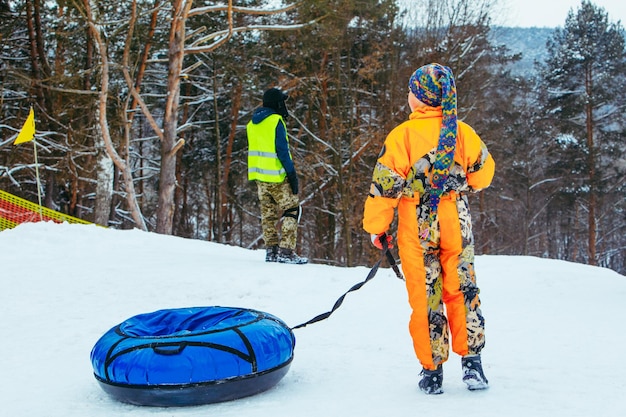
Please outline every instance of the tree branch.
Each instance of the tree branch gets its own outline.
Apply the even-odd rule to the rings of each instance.
[[[296,8],[301,2],[297,2],[282,8],[267,10],[254,8],[233,6],[232,9],[233,12],[258,15],[270,15],[282,13],[290,11]],[[208,6],[196,8],[190,10],[188,15],[189,17],[214,12],[228,11],[228,6],[217,5],[215,6]]]
[[[128,32],[123,53],[122,70],[123,75],[133,99],[133,104],[139,106],[155,133],[162,142],[163,139],[163,133],[138,91],[138,86],[132,79],[129,72],[129,56],[133,32],[136,19],[136,2],[133,2],[133,11],[130,19]]]
[[[205,37],[198,39],[185,49],[185,54],[194,54],[212,51],[227,41],[232,34],[246,32],[255,30],[266,31],[287,31],[300,29],[315,24],[324,17],[320,17],[309,22],[300,24],[290,25],[249,25],[215,32]],[[215,39],[219,39],[207,46],[198,46],[198,45],[212,40]]]

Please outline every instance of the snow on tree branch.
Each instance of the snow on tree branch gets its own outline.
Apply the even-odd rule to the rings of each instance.
[[[192,9],[189,13],[189,17],[208,13],[215,12],[228,11],[229,7],[232,7],[232,11],[241,13],[259,15],[269,15],[278,14],[290,11],[295,9],[301,2],[297,2],[286,6],[282,8],[274,9],[262,9],[246,7],[219,5],[200,7]]]
[[[215,32],[209,35],[194,41],[190,46],[185,48],[185,54],[192,54],[210,52],[225,42],[233,34],[257,30],[262,31],[287,31],[300,29],[318,22],[322,18],[319,18],[306,23],[291,25],[252,25],[239,27]],[[199,45],[215,39],[215,40],[212,44],[204,46],[199,46]]]

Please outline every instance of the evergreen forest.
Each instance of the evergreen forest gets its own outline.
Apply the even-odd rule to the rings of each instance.
[[[456,76],[459,118],[470,124],[486,143],[497,164],[493,186],[470,197],[477,254],[538,256],[601,266],[626,274],[626,120],[624,116],[626,83],[626,50],[623,26],[592,1],[582,0],[546,38],[543,55],[522,68],[528,57],[498,39],[493,23],[497,0],[415,0],[404,10],[393,0],[115,0],[0,0],[0,189],[35,202],[40,194],[43,206],[108,227],[143,230],[251,248],[263,248],[256,186],[248,180],[246,126],[266,89],[275,86],[289,93],[287,125],[292,154],[298,174],[303,212],[299,230],[298,251],[315,262],[343,266],[371,265],[379,256],[361,226],[364,200],[368,194],[373,167],[388,131],[408,118],[407,83],[413,70],[434,61],[449,66]],[[12,145],[32,107],[36,122],[35,144]]]

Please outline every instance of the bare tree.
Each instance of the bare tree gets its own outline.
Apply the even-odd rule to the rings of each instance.
[[[98,108],[97,110],[99,127],[98,136],[103,142],[108,155],[121,172],[123,177],[127,201],[131,215],[136,224],[143,230],[148,230],[137,202],[132,174],[130,166],[127,161],[120,157],[114,146],[111,138],[107,116],[107,105],[109,93],[109,64],[107,46],[102,37],[99,29],[95,22],[92,11],[91,0],[84,0],[84,5],[87,18],[101,62],[101,77]],[[135,2],[133,2],[133,6],[131,14],[131,23],[136,16]],[[108,172],[108,166],[101,166],[101,172]],[[105,164],[107,159],[101,159]],[[108,177],[102,180],[108,181]]]

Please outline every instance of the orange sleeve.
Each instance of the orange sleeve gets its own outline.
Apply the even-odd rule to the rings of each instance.
[[[365,203],[363,222],[363,227],[366,232],[373,234],[378,234],[387,231],[394,217],[396,208],[400,200],[410,166],[407,150],[405,148],[405,129],[395,128],[387,137],[374,169],[370,191]]]
[[[459,125],[460,130],[463,134],[463,139],[465,151],[465,155],[464,160],[465,164],[464,168],[467,174],[467,182],[473,191],[477,191],[485,188],[490,185],[495,173],[495,162],[488,150],[486,145],[470,126],[461,122]]]
[[[472,172],[468,172],[467,177],[468,185],[475,191],[483,189],[490,185],[495,173],[495,161],[489,153],[486,159],[482,166],[478,171]]]
[[[377,196],[375,197],[369,195],[365,202],[363,222],[363,229],[370,234],[379,234],[387,231],[394,217],[396,207],[400,199],[395,199]]]

